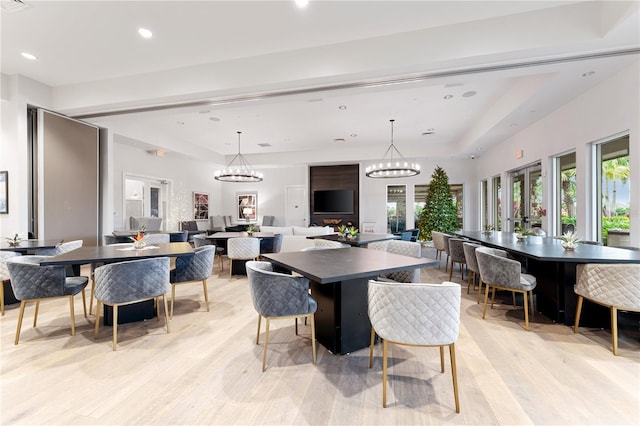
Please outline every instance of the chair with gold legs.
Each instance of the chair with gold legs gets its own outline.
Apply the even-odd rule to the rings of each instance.
[[[455,346],[459,333],[461,301],[461,288],[459,284],[448,282],[440,284],[408,283],[393,283],[370,280],[368,284],[368,311],[372,326],[372,341],[370,349],[370,367],[372,363],[374,330],[383,339],[383,407],[386,407],[387,395],[387,369],[389,348],[389,344],[413,346],[439,346],[441,370],[444,374],[444,345],[449,347],[455,405],[456,413],[460,412],[455,354]]]
[[[176,259],[176,266],[171,275],[172,293],[171,302],[170,317],[173,318],[175,295],[175,289],[177,285],[196,282],[202,282],[206,309],[209,312],[209,306],[207,284],[207,279],[211,276],[214,262],[214,257],[216,250],[216,246],[212,245],[206,246],[195,248],[195,253],[192,255],[181,256]]]
[[[260,255],[260,239],[253,237],[239,237],[237,238],[229,238],[227,244],[227,256],[229,260],[229,278],[231,278],[233,274],[233,260],[258,260]]]
[[[100,309],[104,304],[113,307],[113,350],[117,350],[118,307],[151,299],[155,299],[157,310],[158,322],[160,315],[159,297],[161,297],[164,305],[167,333],[171,332],[168,313],[168,305],[166,295],[170,287],[170,259],[166,257],[152,258],[120,262],[104,265],[95,269],[95,297],[97,302],[95,316],[95,335],[96,339],[99,333]]]
[[[577,282],[573,291],[578,295],[574,328],[574,333],[577,333],[584,299],[610,308],[611,316],[612,351],[617,356],[618,348],[617,310],[640,312],[640,264],[578,264],[577,269]]]
[[[71,335],[75,335],[74,296],[82,291],[84,312],[86,318],[86,303],[84,290],[88,282],[88,277],[67,277],[65,266],[41,266],[40,262],[51,257],[49,256],[16,256],[7,260],[7,266],[9,271],[12,289],[17,299],[21,301],[16,334],[14,344],[18,345],[25,307],[28,302],[36,302],[35,309],[33,327],[36,327],[40,301],[57,298],[68,298],[70,307]]]

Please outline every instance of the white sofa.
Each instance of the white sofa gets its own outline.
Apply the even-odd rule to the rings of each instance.
[[[309,236],[326,235],[334,233],[333,228],[328,226],[324,227],[310,227],[288,226],[283,227],[269,226],[260,226],[260,232],[271,232],[275,234],[283,234],[283,239],[281,252],[286,252],[299,251],[305,248],[315,246],[314,240],[306,238]]]

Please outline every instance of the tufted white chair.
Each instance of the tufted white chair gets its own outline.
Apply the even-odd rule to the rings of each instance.
[[[153,234],[146,234],[143,239],[145,243],[149,245],[160,244],[166,244],[170,243],[170,235],[165,233],[157,233]]]
[[[0,305],[1,315],[4,316],[5,312],[4,287],[4,283],[10,280],[10,276],[6,262],[9,258],[22,255],[18,252],[0,251]]]
[[[367,245],[368,249],[378,250],[401,255],[419,258],[421,257],[421,243],[402,240],[385,240],[387,241],[374,242]],[[383,280],[390,280],[403,283],[420,282],[420,269],[409,270],[396,272],[380,276],[379,278]]]
[[[610,308],[611,312],[612,354],[617,355],[618,346],[617,309],[628,311],[640,312],[640,264],[578,264],[577,269],[577,282],[574,289],[578,296],[574,329],[574,333],[578,331],[580,316],[584,299]]]
[[[386,407],[388,344],[416,346],[439,346],[440,350],[441,370],[444,374],[444,346],[449,346],[456,412],[460,413],[455,355],[455,346],[459,333],[461,297],[461,288],[459,284],[447,282],[441,284],[405,283],[389,283],[370,280],[368,284],[368,311],[372,326],[370,353],[370,368],[372,364],[374,331],[383,339],[383,407]]]
[[[347,248],[352,247],[348,244],[337,241],[328,240],[320,238],[315,238],[314,241],[314,246],[316,247],[327,248]]]
[[[96,339],[99,333],[100,309],[102,305],[113,306],[113,350],[117,350],[118,307],[151,299],[163,298],[167,330],[170,333],[170,328],[166,295],[170,285],[170,259],[165,257],[152,258],[121,262],[104,265],[95,269],[95,296],[97,301],[95,317],[95,328],[94,332]],[[160,308],[156,299],[158,321]]]
[[[175,297],[175,291],[176,285],[195,282],[201,282],[203,286],[204,297],[207,311],[209,311],[209,306],[207,284],[207,279],[211,276],[212,272],[216,247],[215,245],[209,245],[195,248],[195,254],[177,257],[175,264],[175,269],[171,275],[172,293],[171,300],[170,317],[173,318],[173,314]]]
[[[253,237],[240,237],[238,238],[229,238],[227,244],[227,256],[229,260],[229,277],[232,277],[232,269],[233,260],[258,260],[260,253],[260,239]]]
[[[531,305],[531,310],[533,315],[533,290],[536,286],[537,282],[534,276],[527,274],[521,273],[521,266],[520,262],[506,257],[506,253],[501,250],[492,249],[487,247],[479,247],[475,251],[482,281],[486,286],[484,301],[483,314],[482,318],[485,318],[489,292],[492,289],[491,308],[493,309],[495,290],[506,290],[515,293],[522,293],[525,317],[525,329],[529,331],[529,302]],[[515,304],[515,294],[514,297],[514,306]]]

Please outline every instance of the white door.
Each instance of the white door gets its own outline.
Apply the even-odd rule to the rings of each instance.
[[[304,227],[308,226],[308,200],[306,186],[299,185],[297,186],[287,186],[285,193],[286,194],[285,201],[286,204],[285,209],[285,223],[282,225],[291,226],[300,226]]]

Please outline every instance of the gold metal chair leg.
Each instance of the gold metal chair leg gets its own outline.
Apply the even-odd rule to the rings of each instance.
[[[477,300],[477,304],[479,304],[481,301],[482,292],[483,282],[481,276],[479,279],[479,284]]]
[[[492,289],[491,305],[491,309],[493,309],[494,305],[495,295],[496,289],[494,286]]]
[[[176,284],[172,284],[172,291],[171,300],[170,315],[172,319],[173,317],[174,309],[175,291]]]
[[[266,329],[264,345],[263,354],[263,360],[262,371],[264,372],[266,369],[266,364],[267,350],[269,334],[270,322],[270,318],[266,316]]]
[[[119,305],[115,304],[112,306],[113,314],[113,334],[112,338],[113,342],[113,351],[116,351],[117,347],[117,338],[118,316],[118,306]]]
[[[453,273],[454,265],[453,261],[451,267],[449,271],[449,276],[448,281],[451,281]]]
[[[441,365],[441,372],[443,373],[445,372],[444,357],[444,346],[440,346],[439,348]]]
[[[313,358],[313,364],[316,365],[317,363],[317,352],[315,334],[315,316],[316,315],[312,314],[310,315],[311,333],[312,344]]]
[[[529,324],[528,305],[528,296],[526,290],[524,293],[523,291],[523,296],[524,300],[523,301],[525,317],[525,328],[528,332],[529,330]]]
[[[5,315],[5,311],[4,292],[4,281],[0,281],[0,305],[1,315],[3,316]]]
[[[460,413],[460,408],[458,391],[457,374],[457,370],[455,356],[455,344],[453,343],[449,345],[451,364],[454,393],[456,413]]]
[[[232,268],[233,260],[231,259],[229,259],[229,277],[231,280],[232,276]]]
[[[383,408],[386,408],[387,386],[387,371],[388,351],[388,344],[387,340],[383,340]]]
[[[531,291],[529,291],[529,297],[530,309],[530,313],[532,317],[535,316],[534,302],[533,297],[533,292]]]
[[[96,301],[95,323],[94,332],[94,338],[98,339],[99,327],[100,309],[101,305],[100,301]]]
[[[160,301],[159,297],[154,297],[153,300],[155,306],[156,316],[158,323],[160,320]]]
[[[202,280],[203,284],[203,287],[205,302],[207,312],[211,311],[210,310],[209,305],[208,293],[207,284],[207,280],[205,279]],[[172,310],[172,317],[173,315],[173,308]],[[173,300],[172,298],[172,302],[173,304]]]
[[[16,345],[18,344],[20,335],[22,322],[26,303],[25,301],[21,301],[20,306],[19,315],[17,325],[16,335],[14,343]]]
[[[89,313],[90,314],[92,314],[92,310],[94,297],[95,289],[95,282],[92,278],[92,285],[90,294]]]
[[[616,355],[618,354],[618,338],[617,315],[617,308],[612,306],[611,309],[611,326],[612,340],[613,354]]]
[[[82,299],[83,305],[84,317],[87,318],[88,318],[87,312],[86,299],[85,293],[85,289],[83,289],[82,292]]]
[[[261,324],[261,319],[262,317],[259,313],[258,316],[258,323],[256,339],[256,343],[257,345],[259,344],[259,340]]]
[[[74,303],[73,296],[69,296],[70,311],[71,327],[71,335],[74,336],[75,334],[75,322],[74,307]]]
[[[516,306],[516,297],[515,292],[512,291],[512,302],[514,309]]]
[[[167,333],[170,333],[170,321],[168,313],[168,304],[166,294],[163,294],[162,297],[164,306],[165,318],[167,330]]]
[[[577,301],[576,309],[576,313],[573,330],[575,334],[578,330],[580,317],[582,308],[583,300],[583,296],[579,295]]]
[[[38,300],[36,300],[35,310],[34,317],[33,327],[36,327],[37,322],[37,318],[39,310],[39,305],[40,301]]]
[[[485,293],[483,311],[482,318],[485,319],[487,305],[488,303],[489,287],[491,287],[487,284],[485,284],[486,290],[485,288]]]
[[[370,345],[369,364],[369,368],[372,368],[372,364],[374,345],[375,335],[375,331],[373,327],[371,327]]]

